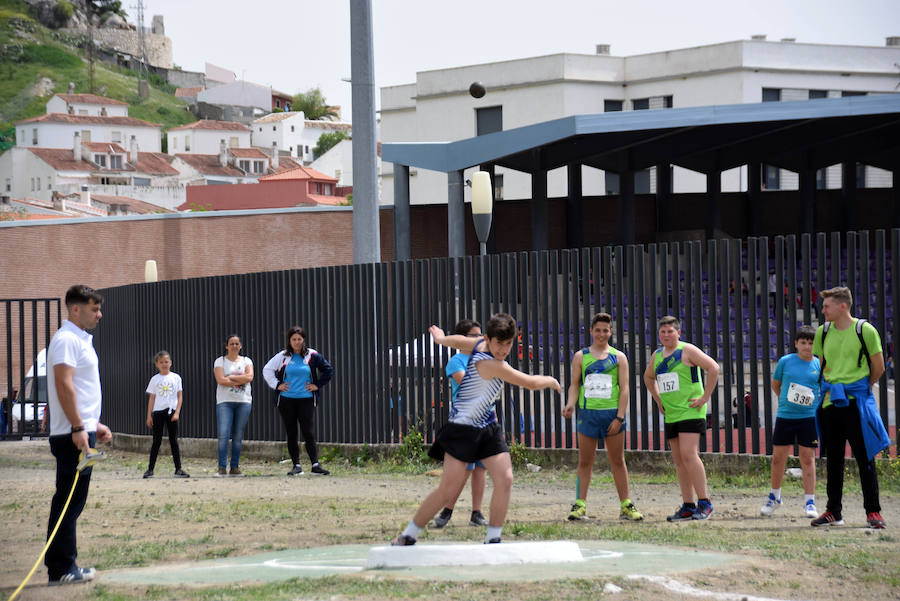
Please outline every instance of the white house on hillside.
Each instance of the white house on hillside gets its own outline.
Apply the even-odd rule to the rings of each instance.
[[[109,116],[128,117],[128,103],[92,94],[72,94],[55,94],[46,104],[46,113],[59,113],[84,116]]]
[[[37,117],[26,119],[15,124],[17,146],[26,147],[55,148],[72,148],[74,133],[79,133],[83,142],[95,142],[125,144],[134,136],[141,148],[153,152],[159,152],[161,144],[161,125],[126,116],[111,116],[73,115],[62,113],[49,113]]]
[[[229,148],[251,148],[251,129],[245,125],[233,122],[208,120],[201,120],[190,124],[169,129],[167,133],[167,150],[169,154],[218,154],[223,140]]]
[[[314,160],[313,149],[318,143],[319,137],[324,133],[343,131],[349,136],[352,132],[352,127],[350,123],[321,120],[306,120],[303,111],[273,113],[255,120],[252,124],[252,145],[269,151],[275,144],[279,150],[284,151],[308,164]]]
[[[887,47],[846,46],[796,43],[792,38],[776,42],[757,36],[752,39],[625,57],[610,56],[608,46],[598,46],[596,55],[559,54],[417,73],[415,83],[381,88],[381,139],[384,143],[453,141],[581,114],[799,100],[897,92],[900,38],[889,38]],[[415,203],[447,202],[447,176],[442,173],[413,168],[410,173],[410,202]],[[497,167],[495,187],[504,198],[527,198],[531,196],[530,174]],[[582,167],[583,194],[598,195],[618,192],[618,176],[588,167]],[[707,188],[705,175],[674,166],[672,185],[675,192],[703,192]],[[762,183],[768,189],[798,189],[798,174],[771,166],[763,166]],[[868,187],[890,186],[889,172],[862,165],[856,178]],[[722,191],[747,190],[746,166],[722,173]],[[548,173],[547,194],[552,197],[564,196],[568,189],[564,167]],[[635,190],[638,194],[655,192],[655,168],[636,173]],[[819,187],[840,188],[841,169],[838,165],[819,170]],[[384,198],[393,202],[393,165],[384,166]],[[467,90],[472,82],[483,82],[488,94],[474,99]]]
[[[220,105],[228,105],[258,108],[268,112],[272,110],[272,87],[240,80],[229,83],[225,83],[211,87],[197,94],[197,101]]]

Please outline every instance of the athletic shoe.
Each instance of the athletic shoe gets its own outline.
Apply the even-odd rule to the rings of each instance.
[[[243,474],[240,469],[235,467],[236,468],[231,468],[229,474],[231,476],[243,476]]]
[[[294,465],[292,469],[287,473],[288,476],[303,475],[304,473],[303,469],[301,465],[297,464],[298,465]]]
[[[836,516],[829,511],[825,510],[818,518],[811,520],[811,527],[830,526],[844,525],[844,522],[840,516]]]
[[[783,503],[782,498],[776,498],[773,493],[770,492],[767,497],[766,503],[761,507],[760,511],[761,515],[768,516],[773,514],[776,509],[780,507]],[[819,517],[817,515],[810,517]]]
[[[813,500],[810,500],[805,503],[804,508],[806,516],[814,519],[819,517],[817,509]]]
[[[223,477],[227,475],[226,469],[223,467],[218,467],[217,474],[216,472],[216,477]]]
[[[315,475],[320,475],[325,476],[330,474],[329,471],[323,468],[317,463],[311,467],[311,473]]]
[[[77,567],[57,579],[49,579],[49,586],[57,586],[69,584],[85,583],[91,581],[95,578],[96,572],[94,568],[81,568]]]
[[[453,510],[445,507],[441,511],[439,515],[434,519],[434,528],[443,528],[451,519]]]
[[[498,544],[502,542],[500,537],[495,537],[485,541],[484,544]]]
[[[667,521],[672,522],[690,520],[694,519],[694,515],[696,511],[696,508],[688,507],[685,503],[675,510],[677,511],[672,515],[666,517]]]
[[[630,499],[627,499],[621,503],[621,508],[619,518],[634,521],[639,521],[643,520],[643,515],[638,511],[633,503]]]
[[[693,514],[692,519],[697,520],[703,520],[708,519],[713,512],[713,506],[711,502],[707,500],[698,500],[697,507]]]
[[[880,513],[876,512],[872,512],[867,514],[867,522],[869,527],[873,529],[886,529],[886,524]]]
[[[416,539],[411,537],[407,535],[401,534],[396,537],[391,543],[391,546],[411,546],[416,544]]]
[[[578,520],[583,520],[587,519],[586,512],[586,505],[584,500],[578,499],[572,506],[571,510],[567,517],[567,519],[571,521]]]
[[[144,472],[143,477],[144,479],[151,478],[154,476],[154,471],[152,470],[148,470]]]
[[[488,526],[488,521],[479,510],[473,510],[470,517],[469,526]]]
[[[191,476],[182,469],[179,469],[174,472],[174,477],[179,478],[188,478]]]

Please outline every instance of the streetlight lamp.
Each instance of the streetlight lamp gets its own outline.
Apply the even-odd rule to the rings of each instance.
[[[486,243],[490,233],[492,218],[492,192],[490,174],[485,171],[476,171],[472,177],[471,205],[476,233],[480,246],[480,255],[486,255]]]

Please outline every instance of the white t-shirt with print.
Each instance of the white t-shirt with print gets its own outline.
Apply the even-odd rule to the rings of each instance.
[[[217,383],[216,398],[216,403],[229,402],[243,402],[250,403],[252,400],[250,383],[247,383],[242,386],[227,387]],[[215,360],[214,367],[222,367],[225,376],[234,375],[244,375],[247,366],[252,366],[252,360],[244,356],[239,356],[237,361],[231,361],[223,356],[221,356]]]
[[[182,378],[176,373],[170,372],[165,375],[158,373],[152,377],[145,392],[155,395],[154,400],[153,411],[161,411],[170,409],[174,411],[177,407],[178,403],[178,392],[182,391]]]

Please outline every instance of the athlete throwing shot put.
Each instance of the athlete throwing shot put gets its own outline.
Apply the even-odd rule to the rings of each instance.
[[[480,460],[485,466],[493,482],[489,521],[485,543],[499,543],[510,499],[513,476],[509,450],[495,415],[495,404],[504,382],[532,390],[551,389],[561,393],[560,383],[554,377],[526,374],[512,368],[506,361],[516,337],[517,329],[514,319],[506,314],[495,314],[487,323],[485,337],[473,338],[460,335],[446,335],[441,328],[432,325],[430,332],[435,342],[469,355],[469,360],[447,423],[441,428],[429,453],[434,459],[443,459],[444,465],[440,483],[425,499],[404,531],[392,541],[393,545],[405,546],[414,545],[420,533],[434,516],[456,495],[466,478],[466,464]]]

